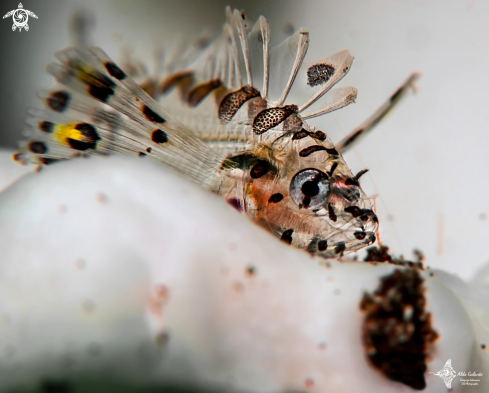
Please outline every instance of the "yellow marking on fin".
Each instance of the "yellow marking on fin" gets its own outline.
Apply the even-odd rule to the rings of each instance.
[[[78,71],[77,74],[77,79],[78,79],[85,84],[89,86],[101,87],[105,87],[105,86],[102,82],[97,79],[88,71],[87,72],[83,71]]]
[[[54,138],[63,144],[68,145],[68,139],[80,141],[84,141],[85,137],[80,130],[76,129],[77,123],[71,123],[64,125],[55,125],[53,133]]]

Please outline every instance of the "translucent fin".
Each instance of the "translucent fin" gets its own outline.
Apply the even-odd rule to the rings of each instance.
[[[353,56],[347,50],[343,50],[334,54],[315,61],[303,64],[297,76],[296,81],[290,94],[295,98],[295,102],[299,105],[299,114],[317,101],[347,74],[353,61]]]
[[[309,42],[309,34],[305,31],[301,29],[298,33],[297,51],[295,57],[293,65],[289,75],[289,78],[282,94],[278,101],[275,105],[278,106],[282,105],[286,98],[295,80],[297,74],[301,65],[306,54]]]
[[[253,86],[256,88],[262,86],[261,91],[261,95],[263,99],[267,99],[269,82],[270,60],[270,36],[271,34],[269,22],[261,15],[248,35],[248,42],[251,66],[253,74]]]
[[[253,82],[251,67],[250,63],[248,42],[247,33],[245,28],[244,19],[242,15],[238,10],[234,10],[231,21],[231,26],[234,26],[236,28],[239,39],[241,46],[241,51],[245,68],[246,74],[247,84],[252,86]]]
[[[271,50],[270,71],[269,95],[271,102],[279,102],[285,92],[285,88],[290,80],[294,80],[293,75],[293,70],[296,65],[296,61],[302,51],[300,49],[302,44],[304,47],[304,39],[308,33],[302,29]]]
[[[226,152],[234,142],[241,146],[262,143],[268,139],[254,139],[253,123],[257,124],[256,116],[263,110],[267,109],[269,114],[281,113],[282,120],[270,122],[259,128],[261,134],[269,129],[291,131],[290,125],[280,125],[286,118],[280,108],[297,105],[297,125],[303,119],[320,116],[355,102],[356,90],[351,87],[333,91],[324,101],[319,100],[349,71],[353,57],[345,50],[314,62],[304,63],[309,41],[308,31],[301,29],[272,50],[270,43],[271,29],[268,21],[261,16],[249,31],[246,18],[242,13],[227,8],[227,18],[222,34],[203,52],[202,56],[186,69],[164,76],[163,93],[160,97],[164,107],[172,108],[172,113],[197,136],[219,150],[219,146],[226,146]],[[260,118],[266,121],[268,117],[262,114]],[[243,145],[242,141],[247,139],[249,143]]]
[[[152,152],[151,158],[170,166],[199,183],[206,184],[215,180],[216,174],[225,158],[209,148],[148,95],[99,48],[92,47],[85,53],[71,47],[55,54],[61,63],[51,63],[47,69],[66,88],[49,93],[45,100],[48,109],[59,114],[68,113],[74,118],[77,114],[96,120],[97,107],[88,97],[111,107],[121,116],[122,120],[117,128],[112,130],[90,123],[100,142],[85,150],[85,154],[108,154],[112,152],[128,152],[126,142],[129,135],[134,139],[134,147],[128,151],[140,155],[139,146]],[[53,146],[58,156],[63,156],[58,150],[61,141],[48,137],[45,142]],[[27,149],[30,153],[39,154],[32,149]],[[63,147],[71,147],[69,143]],[[63,126],[70,123],[56,125]],[[39,153],[44,149],[38,149]]]
[[[304,113],[300,114],[302,119],[306,119],[324,115],[331,112],[342,108],[354,102],[357,96],[357,89],[351,86],[347,86],[334,89],[327,95],[322,103],[322,107],[317,110],[317,111],[305,114]]]

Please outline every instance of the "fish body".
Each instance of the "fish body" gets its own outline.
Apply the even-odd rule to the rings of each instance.
[[[354,102],[357,92],[354,87],[333,87],[348,73],[354,57],[345,50],[312,62],[304,62],[309,42],[309,33],[302,29],[273,49],[270,44],[271,28],[263,16],[252,26],[248,26],[243,15],[228,8],[222,35],[209,44],[201,43],[175,56],[167,65],[164,76],[138,84],[128,70],[135,67],[120,67],[100,48],[68,48],[56,53],[57,61],[46,67],[59,83],[60,87],[42,94],[45,110],[35,112],[31,123],[35,132],[15,156],[18,161],[46,164],[74,157],[94,155],[128,154],[158,161],[224,198],[228,203],[289,244],[324,257],[336,257],[374,243],[378,222],[370,200],[361,189],[358,176],[353,175],[327,133],[307,125],[307,119],[324,115]]]

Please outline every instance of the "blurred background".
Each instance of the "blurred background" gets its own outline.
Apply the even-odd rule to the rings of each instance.
[[[403,254],[409,258],[414,247],[425,252],[427,265],[457,273],[465,278],[472,276],[480,265],[489,259],[489,181],[485,174],[489,168],[488,99],[486,92],[489,80],[489,2],[481,0],[422,0],[407,2],[401,0],[289,1],[156,1],[96,0],[74,1],[52,0],[25,0],[22,5],[40,18],[29,18],[30,31],[12,32],[12,18],[2,20],[0,26],[1,79],[0,100],[0,147],[15,148],[25,128],[24,120],[29,107],[37,106],[36,95],[39,90],[53,85],[52,78],[44,72],[45,65],[53,59],[53,52],[73,42],[67,26],[75,11],[83,12],[88,23],[84,25],[93,43],[104,48],[114,59],[120,59],[123,50],[132,51],[134,56],[151,65],[155,49],[182,45],[181,37],[196,37],[204,32],[213,36],[219,34],[225,16],[224,9],[227,4],[244,10],[250,20],[264,14],[271,22],[273,43],[277,44],[300,27],[305,27],[310,33],[310,44],[307,59],[313,60],[346,48],[356,57],[351,71],[341,84],[356,86],[359,90],[357,104],[310,122],[329,134],[336,143],[380,106],[413,71],[422,72],[417,94],[410,94],[395,111],[352,151],[344,155],[354,174],[367,166],[371,171],[361,179],[367,195],[378,194],[377,202],[381,239],[396,255]],[[1,1],[0,15],[18,7],[18,0]]]

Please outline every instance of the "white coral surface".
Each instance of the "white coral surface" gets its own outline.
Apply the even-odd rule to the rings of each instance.
[[[25,176],[0,193],[0,392],[12,389],[34,389],[44,380],[62,380],[75,384],[83,378],[114,379],[129,386],[141,387],[174,383],[230,391],[271,392],[300,391],[323,392],[410,392],[411,388],[389,380],[368,363],[361,338],[362,313],[358,307],[364,291],[374,291],[380,278],[396,269],[392,266],[337,262],[314,258],[281,242],[233,210],[223,200],[190,183],[165,168],[142,158],[110,157],[62,162]],[[472,290],[455,277],[435,271],[433,277],[424,271],[428,312],[432,313],[434,329],[441,335],[433,347],[427,371],[438,372],[450,358],[455,371],[483,372],[479,386],[462,386],[458,376],[452,383],[455,392],[489,392],[489,350],[483,351],[480,346],[489,343],[489,336],[482,323],[487,316],[470,295]],[[426,373],[427,392],[447,392],[441,377]]]

